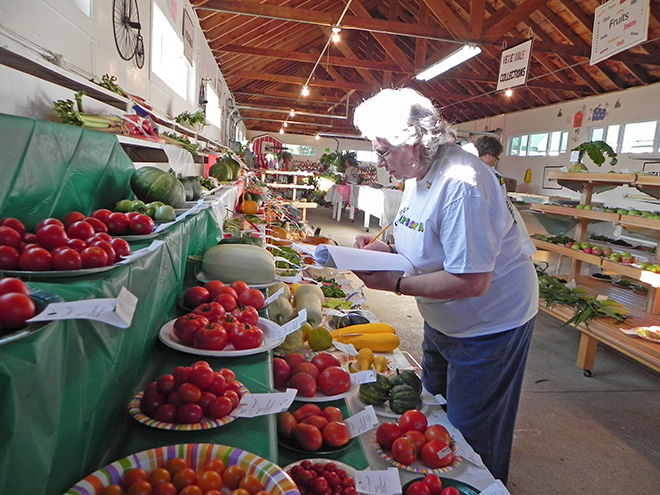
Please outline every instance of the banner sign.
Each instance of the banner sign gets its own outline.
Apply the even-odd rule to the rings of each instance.
[[[648,32],[650,9],[650,0],[611,0],[596,8],[595,13],[590,65],[594,65],[607,58],[648,40]]]
[[[194,29],[190,14],[184,8],[183,15],[182,32],[183,38],[184,56],[192,66],[193,63],[194,51]]]
[[[522,85],[526,83],[531,55],[533,38],[502,52],[499,75],[498,78],[497,90],[500,90]]]

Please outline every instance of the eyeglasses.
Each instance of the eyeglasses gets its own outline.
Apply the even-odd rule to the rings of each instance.
[[[392,148],[390,148],[383,152],[377,151],[379,150],[374,150],[377,156],[379,161],[387,161],[386,157],[392,150]]]

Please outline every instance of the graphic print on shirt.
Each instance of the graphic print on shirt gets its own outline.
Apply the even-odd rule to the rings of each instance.
[[[394,223],[395,226],[400,226],[398,225],[404,226],[412,230],[420,232],[424,232],[424,223],[422,222],[416,221],[410,218],[405,215],[409,208],[410,207],[405,207],[400,211],[400,215],[398,219]]]

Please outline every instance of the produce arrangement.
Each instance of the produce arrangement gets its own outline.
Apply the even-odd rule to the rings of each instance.
[[[441,478],[434,474],[426,474],[423,478],[414,480],[404,486],[404,495],[477,495],[479,491],[467,484],[450,478]]]
[[[390,377],[382,373],[378,373],[375,382],[362,384],[359,387],[359,398],[364,404],[381,406],[386,404],[393,413],[398,414],[403,414],[407,411],[417,409],[421,407],[422,384],[420,379],[415,372],[409,370],[397,371],[397,375]]]
[[[13,330],[25,327],[29,319],[35,316],[36,312],[36,307],[30,296],[30,289],[23,281],[17,278],[6,277],[0,279],[0,333],[4,330]]]
[[[293,440],[298,448],[308,452],[315,452],[326,449],[332,450],[343,447],[351,441],[349,429],[343,421],[343,415],[340,409],[331,405],[321,409],[317,404],[306,404],[295,410],[281,412],[278,416],[278,436],[284,440]]]
[[[315,397],[319,393],[325,396],[335,397],[348,392],[351,388],[350,373],[341,366],[339,359],[331,353],[321,352],[314,355],[308,362],[307,355],[293,352],[286,354],[284,358],[278,357],[273,357],[273,371],[274,387],[280,389],[287,388],[293,388],[297,390],[297,397],[302,400]]]
[[[349,473],[350,468],[340,463],[318,459],[313,460],[307,459],[287,469],[287,472],[296,483],[302,494],[319,494],[330,493],[340,495],[358,495],[355,486],[355,482]]]

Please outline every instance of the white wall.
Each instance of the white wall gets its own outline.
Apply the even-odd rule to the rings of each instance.
[[[210,78],[215,82],[221,105],[225,105],[230,93],[188,1],[155,0],[168,18],[173,19],[176,32],[181,33],[184,7],[190,13],[195,27],[195,49],[194,60],[195,74],[187,100],[178,96],[150,71],[151,22],[152,0],[137,0],[146,52],[145,66],[139,70],[133,60],[125,61],[120,58],[114,43],[111,0],[91,0],[92,8],[91,17],[86,16],[71,0],[22,0],[18,2],[0,1],[0,46],[31,59],[46,62],[57,58],[60,67],[89,79],[100,80],[104,74],[117,76],[119,85],[127,92],[144,98],[159,114],[172,118],[184,111],[194,112],[197,108],[197,95],[201,78]],[[0,64],[0,113],[58,121],[51,109],[53,101],[59,99],[73,99],[73,91],[61,88]],[[222,129],[210,125],[201,133],[207,137],[229,145],[224,122]],[[89,102],[85,110],[91,112],[104,110],[104,105]],[[245,126],[240,124],[245,135]]]

